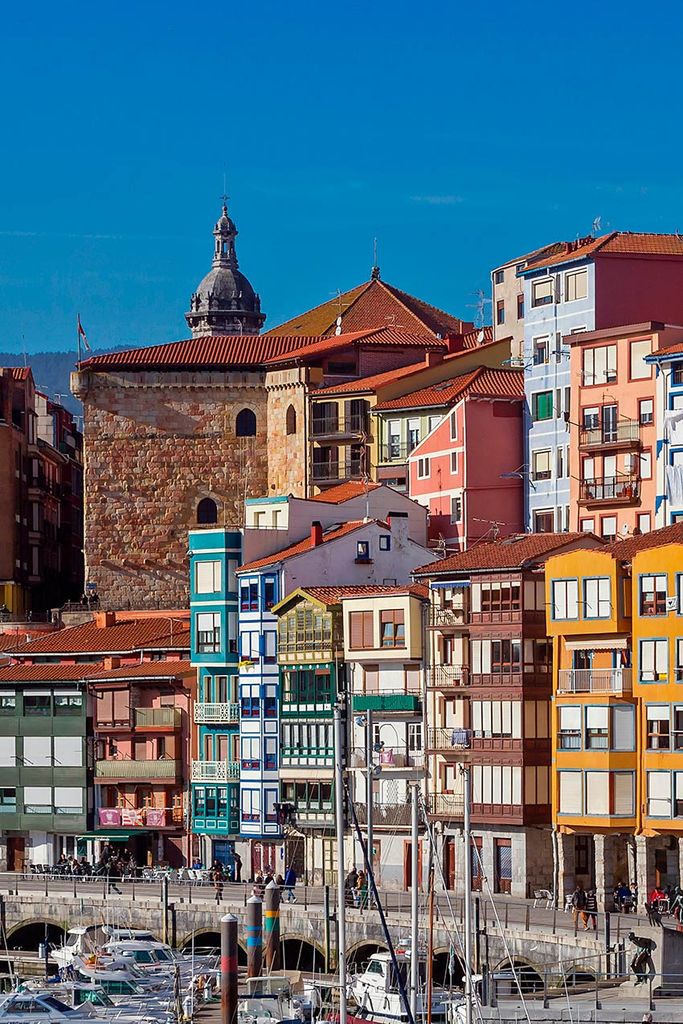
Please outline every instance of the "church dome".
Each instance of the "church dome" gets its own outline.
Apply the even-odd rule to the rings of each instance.
[[[211,270],[202,280],[191,297],[190,308],[186,318],[194,336],[241,334],[258,334],[266,316],[261,313],[259,297],[244,274],[239,270],[235,247],[235,239],[238,233],[224,203],[221,214],[214,228],[214,253]]]

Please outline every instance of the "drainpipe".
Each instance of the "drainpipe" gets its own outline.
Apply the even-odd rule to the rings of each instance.
[[[551,832],[553,865],[552,868],[552,884],[553,904],[556,909],[558,905],[559,877],[559,864],[558,835],[556,827],[553,825]]]

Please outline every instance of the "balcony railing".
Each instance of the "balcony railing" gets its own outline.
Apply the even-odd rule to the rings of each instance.
[[[432,605],[430,609],[430,625],[437,627],[460,627],[467,624],[467,612],[464,607],[444,608]]]
[[[424,764],[424,755],[422,751],[415,751],[397,747],[389,748],[384,747],[381,751],[372,753],[372,763],[378,765],[384,770],[414,768],[422,768]],[[350,762],[352,768],[366,768],[366,748],[352,748],[350,752]]]
[[[318,463],[313,463],[311,469],[311,474],[312,480],[316,483],[329,482],[327,483],[337,482],[349,479],[360,479],[364,474],[364,460],[359,459],[355,460],[334,462]]]
[[[590,428],[580,428],[579,443],[581,447],[601,447],[629,443],[640,443],[640,425],[637,420],[623,419],[614,424],[605,424]]]
[[[240,761],[200,761],[194,760],[192,764],[191,780],[194,782],[214,782],[227,781],[239,779],[240,775]]]
[[[134,711],[135,728],[168,727],[180,727],[182,720],[182,712],[180,708],[172,707],[164,707],[160,708],[136,708]]]
[[[628,475],[598,478],[591,480],[584,480],[580,482],[580,501],[584,503],[609,503],[617,501],[624,503],[638,499],[640,492],[640,480],[636,476]]]
[[[446,728],[442,727],[437,727],[428,729],[428,747],[433,750],[450,751],[461,751],[470,749],[471,743],[471,731],[467,729],[455,727]]]
[[[405,801],[401,803],[373,803],[372,814],[373,825],[379,827],[409,826],[411,822],[411,805]],[[354,808],[359,825],[363,826],[367,824],[367,807],[365,803],[354,803]]]
[[[405,462],[409,454],[417,445],[398,442],[391,442],[380,445],[379,457],[380,463]]]
[[[610,693],[619,694],[631,691],[632,673],[631,668],[616,668],[612,669],[574,669],[560,670],[558,674],[558,693]]]
[[[278,660],[285,663],[288,659],[301,660],[299,656],[314,654],[322,651],[339,650],[343,649],[343,640],[338,637],[333,638],[330,632],[320,632],[310,640],[298,639],[291,642],[279,639],[278,644]]]
[[[430,794],[428,798],[428,810],[430,814],[440,817],[447,818],[462,818],[464,813],[464,800],[462,795],[458,794],[453,794],[441,793],[439,794]]]
[[[311,436],[316,438],[327,437],[338,437],[352,435],[361,435],[369,432],[369,418],[363,415],[335,416],[317,417],[314,412],[311,422]]]
[[[450,689],[454,687],[462,687],[467,685],[469,681],[468,669],[466,666],[448,665],[439,665],[430,667],[428,678],[428,686],[436,688]]]
[[[179,760],[173,759],[152,760],[126,759],[113,759],[109,760],[97,760],[95,766],[95,776],[96,780],[115,779],[129,779],[140,780],[163,779],[175,779],[180,773],[181,764]]]
[[[194,721],[196,724],[213,723],[235,723],[239,721],[239,702],[220,702],[218,703],[196,703],[194,707]]]
[[[405,713],[416,714],[421,711],[422,701],[421,694],[415,691],[409,692],[402,690],[383,690],[379,692],[360,692],[352,694],[353,710],[358,712],[371,711],[381,713]]]

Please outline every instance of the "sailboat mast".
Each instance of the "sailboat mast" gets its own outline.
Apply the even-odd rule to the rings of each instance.
[[[337,702],[334,707],[334,762],[335,812],[337,859],[337,909],[338,939],[337,962],[339,981],[339,1024],[347,1024],[348,1015],[347,1000],[347,971],[345,901],[344,827],[343,739],[341,705]]]
[[[411,943],[410,966],[410,998],[413,1020],[417,1022],[417,1012],[419,977],[418,934],[418,928],[419,844],[419,783],[415,780],[411,785]]]
[[[472,866],[471,843],[471,773],[469,765],[462,765],[464,797],[464,837],[465,851],[464,874],[465,889],[464,900],[464,943],[465,975],[464,981],[466,1020],[466,1024],[472,1024],[472,926]]]

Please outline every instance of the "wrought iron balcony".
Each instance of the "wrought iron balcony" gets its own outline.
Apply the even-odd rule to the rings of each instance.
[[[368,415],[351,414],[347,416],[316,416],[314,408],[311,423],[311,436],[317,439],[326,438],[339,438],[347,436],[356,437],[369,433],[369,419]]]
[[[591,427],[584,427],[579,430],[579,444],[582,449],[624,446],[629,447],[637,447],[641,444],[640,427],[639,421],[624,418],[619,420],[614,424],[604,424]]]
[[[467,729],[455,727],[437,727],[428,729],[428,747],[432,750],[438,750],[444,752],[457,752],[471,749],[471,731]]]
[[[424,764],[424,755],[422,751],[409,750],[405,747],[384,747],[378,752],[372,752],[372,763],[380,766],[382,770],[422,768]],[[350,764],[353,769],[366,769],[366,747],[357,747],[350,750]]]
[[[404,801],[400,803],[373,803],[372,814],[373,826],[380,827],[410,826],[411,822],[411,807],[408,802]],[[359,825],[363,826],[367,824],[367,805],[363,803],[354,803],[354,808]]]
[[[176,759],[147,760],[135,759],[111,759],[109,760],[98,760],[95,764],[95,779],[99,781],[103,780],[126,779],[134,780],[175,779],[181,774],[181,762]]]
[[[640,481],[638,477],[631,475],[604,477],[581,481],[579,499],[581,503],[589,506],[600,504],[611,504],[617,502],[624,504],[637,500],[640,494]]]
[[[442,689],[451,689],[455,687],[463,687],[468,685],[469,679],[469,671],[467,666],[449,665],[444,665],[431,666],[429,671],[428,680],[428,687]]]
[[[317,484],[327,483],[332,484],[351,479],[361,479],[364,474],[364,460],[359,458],[345,461],[332,461],[321,463],[313,463],[311,469],[311,477],[313,482]]]
[[[134,722],[136,728],[173,727],[180,727],[182,720],[182,712],[180,708],[172,707],[162,707],[160,708],[138,708],[134,709]]]
[[[440,607],[433,604],[430,608],[430,624],[432,627],[445,628],[462,627],[467,624],[468,616],[467,610],[464,606],[456,607]]]
[[[558,694],[587,693],[608,693],[619,694],[631,692],[632,672],[630,668],[604,669],[571,669],[559,670],[557,690]]]
[[[191,782],[217,782],[234,780],[238,780],[240,776],[240,762],[224,760],[218,761],[207,761],[196,760],[192,762]]]
[[[429,813],[438,817],[450,819],[458,819],[463,817],[464,813],[464,800],[462,794],[439,793],[440,794],[430,794],[427,803]]]
[[[235,723],[239,721],[239,702],[219,702],[217,703],[195,703],[194,710],[194,722],[197,724],[226,723]]]
[[[406,461],[410,453],[416,446],[416,445],[396,441],[387,443],[381,445],[379,451],[379,461],[382,463],[402,463]]]

